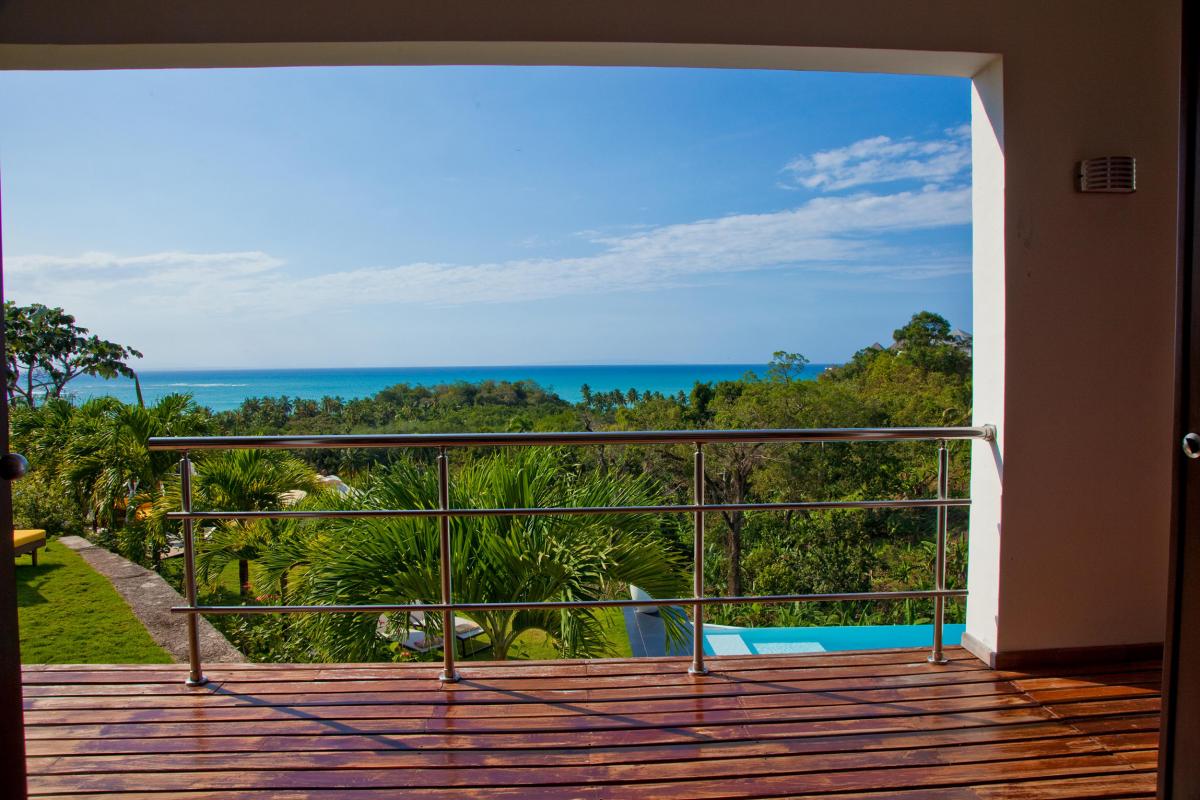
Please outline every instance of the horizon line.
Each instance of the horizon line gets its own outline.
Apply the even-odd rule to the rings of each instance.
[[[770,362],[739,362],[647,362],[579,363],[566,362],[556,363],[500,364],[415,365],[364,366],[266,367],[157,367],[134,370],[140,375],[165,372],[267,372],[308,371],[401,370],[505,369],[536,368],[579,368],[624,367],[768,367]],[[810,361],[806,366],[836,366],[845,362]],[[81,377],[95,378],[99,376],[81,375]],[[103,380],[122,380],[118,377],[113,379],[99,378]]]

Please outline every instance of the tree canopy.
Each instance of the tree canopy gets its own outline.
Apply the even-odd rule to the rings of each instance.
[[[398,385],[361,399],[256,398],[215,416],[184,397],[167,398],[144,410],[105,397],[76,406],[67,398],[17,404],[12,415],[15,444],[31,455],[32,475],[14,487],[16,514],[29,525],[84,533],[170,575],[178,560],[158,560],[179,533],[160,512],[179,508],[175,454],[148,452],[144,442],[150,435],[398,432],[741,429],[966,425],[971,419],[971,340],[936,313],[920,312],[894,331],[891,346],[873,345],[812,380],[804,379],[805,356],[781,349],[761,375],[696,385],[679,393],[586,389],[574,404],[531,382],[458,383],[432,387]],[[743,507],[707,514],[704,586],[707,595],[767,595],[927,589],[933,574],[935,515],[930,509],[863,509],[809,512],[745,509],[746,504],[931,497],[937,492],[937,444],[929,442],[801,444],[717,443],[705,446],[707,501]],[[686,592],[693,544],[692,519],[682,514],[628,516],[455,518],[455,584],[458,599],[587,599],[619,596],[632,583],[661,598]],[[229,561],[248,562],[237,581],[292,603],[438,601],[436,525],[429,519],[380,518],[322,524],[285,521],[204,529],[198,546],[204,575],[217,581]],[[454,450],[450,498],[456,508],[686,504],[691,502],[693,446],[621,445],[504,453],[488,448]],[[311,493],[299,508],[344,504],[360,508],[433,508],[438,496],[431,452],[341,448],[284,455],[196,453],[195,500],[204,507],[261,508],[277,506],[286,490],[311,488],[317,473],[338,472],[354,490],[352,494]],[[254,660],[401,658],[377,636],[377,617],[320,615],[320,619],[222,616],[214,621]],[[715,605],[707,611],[709,621],[737,625],[911,624],[928,621],[932,601]],[[468,614],[484,628],[499,658],[527,633],[543,631],[564,655],[603,653],[598,616],[552,614]],[[949,511],[948,578],[951,588],[965,585],[967,514],[957,507]],[[950,495],[964,496],[969,481],[970,444],[950,442]],[[948,620],[962,620],[962,604],[949,604]],[[248,602],[234,591],[222,600]],[[232,591],[205,583],[205,592]]]
[[[61,397],[67,385],[72,379],[85,374],[108,378],[122,376],[134,379],[140,406],[141,391],[136,372],[128,364],[129,360],[142,357],[142,353],[131,347],[102,339],[76,324],[74,316],[57,307],[49,307],[39,303],[22,307],[9,300],[5,303],[6,351],[8,366],[7,385],[10,403],[20,401],[32,407],[42,400]]]

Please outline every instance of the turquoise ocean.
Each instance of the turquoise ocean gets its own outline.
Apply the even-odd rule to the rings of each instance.
[[[217,411],[234,409],[246,399],[264,396],[315,399],[330,396],[347,400],[371,396],[383,389],[401,383],[426,386],[463,382],[531,380],[572,403],[581,400],[580,389],[585,383],[595,392],[633,389],[671,394],[690,391],[694,383],[735,380],[750,372],[765,375],[765,364],[670,364],[652,365],[475,366],[471,367],[348,368],[313,369],[139,371],[144,396],[147,403],[169,393],[190,393],[198,403]],[[130,403],[136,398],[132,380],[106,380],[83,375],[69,383],[69,392],[77,401],[108,394]],[[812,380],[830,365],[808,364],[802,377]]]

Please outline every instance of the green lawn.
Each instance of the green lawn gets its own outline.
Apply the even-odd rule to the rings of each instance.
[[[77,553],[53,541],[38,554],[39,565],[33,568],[27,555],[16,559],[16,574],[22,663],[49,663],[171,663],[171,657],[156,644],[106,578],[95,572]]]

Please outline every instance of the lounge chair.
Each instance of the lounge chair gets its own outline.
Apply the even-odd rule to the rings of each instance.
[[[37,549],[46,547],[46,531],[42,529],[15,529],[14,534],[14,556],[27,554],[31,555],[32,565],[37,567]]]
[[[425,632],[426,621],[424,612],[409,612],[407,626],[402,626],[394,619],[394,615],[380,614],[377,625],[378,635],[391,641],[399,641],[403,647],[418,653],[425,653],[442,646],[442,638],[438,636],[427,636]],[[462,655],[468,655],[466,642],[480,635],[485,631],[471,619],[455,615],[455,642],[461,642]],[[487,646],[471,652],[479,652]]]

